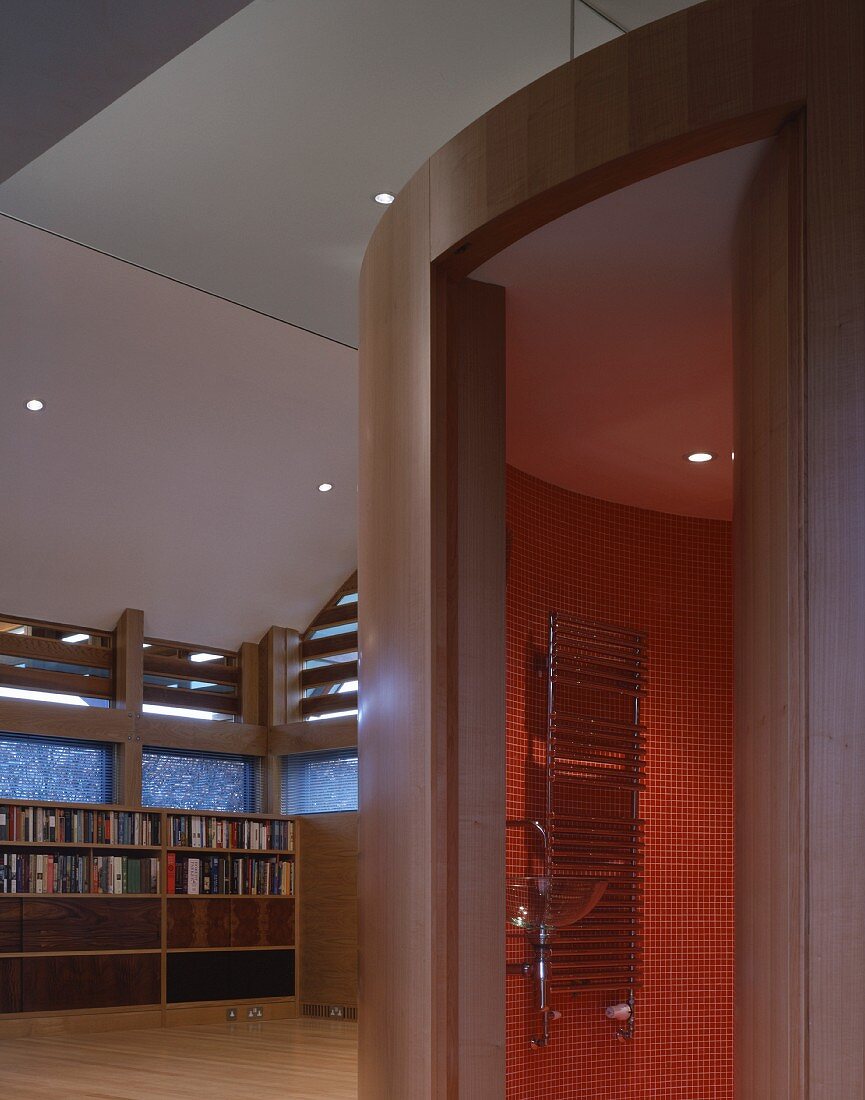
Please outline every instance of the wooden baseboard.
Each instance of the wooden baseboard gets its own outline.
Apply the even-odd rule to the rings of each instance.
[[[140,1010],[114,1010],[60,1013],[49,1015],[22,1015],[0,1017],[0,1040],[5,1039],[59,1036],[127,1030],[152,1029],[162,1027],[162,1011],[159,1007]]]
[[[165,1027],[178,1027],[227,1022],[227,1012],[231,1005],[227,1002],[216,1005],[196,1005],[168,1007],[165,1014]],[[255,1002],[250,1001],[236,1002],[237,1016],[236,1025],[258,1024],[269,1021],[296,1018],[297,1008],[295,998],[282,1000],[274,1001],[263,1000],[259,1002],[263,1015],[253,1020],[248,1019],[247,1011]]]

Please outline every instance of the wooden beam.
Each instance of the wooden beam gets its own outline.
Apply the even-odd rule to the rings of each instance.
[[[57,640],[5,633],[0,633],[0,654],[28,659],[84,666],[94,668],[109,668],[113,666],[114,656],[111,648],[81,644],[68,643]]]
[[[259,662],[260,692],[259,715],[261,721],[268,726],[281,724],[300,718],[300,637],[297,631],[287,628],[273,626],[259,643]]]
[[[260,679],[259,646],[253,643],[243,643],[239,649],[240,671],[240,717],[244,723],[258,724],[260,716]]]
[[[109,699],[113,696],[113,682],[111,677],[91,677],[36,668],[20,668],[8,665],[0,665],[0,684],[17,688]]]
[[[358,708],[358,691],[304,698],[302,702],[302,711],[304,715],[318,715],[333,711],[353,710]]]
[[[331,656],[358,651],[358,636],[357,632],[303,641],[303,658],[307,659],[325,656]]]
[[[32,734],[88,740],[124,742],[133,734],[133,723],[128,714],[108,708],[92,708],[45,702],[36,702],[14,699],[0,699],[0,729],[9,733]]]
[[[270,728],[268,732],[268,752],[276,756],[298,753],[357,747],[358,733],[358,723],[355,717],[349,718],[338,718],[315,722],[300,721]]]
[[[148,715],[144,715],[135,721],[135,733],[142,745],[148,745],[265,756],[267,749],[267,730],[265,726],[228,721],[212,721],[201,719]]]
[[[134,718],[141,714],[143,702],[143,668],[144,616],[142,610],[126,609],[119,620],[115,632],[115,708],[128,711]]]
[[[125,712],[133,725],[141,717],[143,705],[143,664],[144,618],[143,611],[135,609],[125,609],[115,629],[115,708]],[[141,739],[134,728],[118,751],[117,796],[122,803],[131,806],[141,805],[142,779]]]

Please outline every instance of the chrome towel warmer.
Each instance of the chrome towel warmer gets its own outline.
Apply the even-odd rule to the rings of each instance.
[[[531,827],[542,838],[544,879],[554,893],[590,892],[592,883],[605,883],[600,899],[576,922],[548,928],[534,925],[534,961],[509,965],[509,973],[521,973],[537,981],[543,1033],[531,1041],[536,1047],[548,1045],[550,1020],[560,1016],[548,1003],[547,988],[573,993],[589,990],[609,991],[626,999],[632,1010],[628,1022],[616,1030],[619,1039],[633,1038],[635,990],[640,986],[642,955],[640,924],[643,883],[643,823],[639,815],[639,797],[644,781],[646,733],[640,719],[640,707],[646,691],[645,636],[631,629],[554,612],[550,616],[546,667],[547,711],[544,773],[545,795],[543,819],[508,820],[508,826]]]

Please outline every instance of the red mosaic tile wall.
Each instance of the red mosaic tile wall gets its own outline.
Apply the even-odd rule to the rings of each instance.
[[[642,714],[649,731],[646,785],[640,808],[646,820],[644,931],[645,985],[637,995],[635,1040],[618,1042],[603,1010],[611,995],[591,993],[553,997],[564,1018],[553,1025],[553,1044],[543,1052],[528,1047],[537,1021],[529,985],[522,977],[507,977],[507,1100],[732,1100],[733,1018],[732,615],[730,523],[646,511],[581,496],[508,469],[509,558],[507,604],[508,818],[541,814],[545,686],[536,661],[545,651],[548,612],[555,609],[638,629],[647,633],[649,692]],[[509,959],[525,954],[519,935],[509,937]]]

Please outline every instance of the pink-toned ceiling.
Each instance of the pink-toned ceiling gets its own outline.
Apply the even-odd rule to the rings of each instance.
[[[542,479],[596,497],[672,513],[728,519],[732,509],[732,352],[731,337],[732,237],[738,208],[766,144],[758,143],[684,166],[632,186],[582,208],[531,234],[481,267],[474,276],[507,287],[508,462]],[[684,460],[685,453],[706,449],[719,457],[699,467]]]

